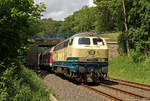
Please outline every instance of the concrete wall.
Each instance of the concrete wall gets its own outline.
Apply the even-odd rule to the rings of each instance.
[[[111,58],[115,57],[119,55],[119,44],[116,42],[107,42],[107,43],[109,50],[109,58]]]

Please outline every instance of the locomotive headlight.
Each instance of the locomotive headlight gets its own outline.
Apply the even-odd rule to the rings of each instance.
[[[108,67],[102,67],[102,73],[104,73],[104,74],[108,72]]]

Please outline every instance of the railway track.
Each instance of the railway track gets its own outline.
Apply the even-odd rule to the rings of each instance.
[[[115,91],[123,93],[138,99],[146,99],[146,101],[150,101],[150,98],[148,97],[147,97],[133,93],[129,91],[122,90],[118,88],[113,87],[108,85],[102,84],[100,84],[100,86],[108,89],[115,90]],[[92,87],[85,84],[80,85],[95,92],[99,94],[109,98],[116,101],[124,101],[124,99],[120,98],[119,98],[108,93],[105,93],[105,92]],[[145,89],[141,88],[135,86],[135,89],[136,88],[144,90],[146,90],[150,91],[149,89]],[[129,86],[131,85],[127,84]],[[134,86],[130,86],[132,87],[134,87]],[[124,85],[123,82],[122,84]]]
[[[124,85],[137,88],[144,90],[150,91],[150,85],[147,85],[139,83],[129,81],[117,79],[111,78],[110,79],[122,85]],[[132,84],[137,85],[137,86],[129,85]],[[139,86],[143,86],[141,87],[137,87]],[[144,87],[148,87],[146,88],[142,88]],[[123,82],[125,83],[122,83]],[[128,83],[128,84],[127,85],[127,83]]]
[[[116,88],[109,86],[110,85],[101,84],[100,86],[111,89],[117,91],[121,92],[122,93],[128,94],[129,96],[133,96],[133,97],[141,99],[145,99],[150,100],[150,98],[148,98],[144,96],[132,93],[132,92],[127,91]]]
[[[133,82],[122,80],[111,78],[109,79],[111,80],[105,80],[111,82],[115,82],[115,83],[111,85],[117,85],[115,86],[110,86],[109,84],[103,83],[102,83],[98,86],[91,86],[88,84],[89,85],[85,84],[81,84],[81,86],[86,88],[90,90],[92,91],[90,92],[94,92],[100,95],[100,96],[104,96],[106,98],[110,99],[114,101],[124,101],[133,100],[136,101],[134,100],[138,101],[136,100],[140,101],[141,100],[146,101],[150,101],[150,97],[149,95],[145,95],[138,93],[130,91],[130,89],[126,90],[128,89],[125,89],[121,90],[123,89],[117,86],[122,85],[126,86],[125,87],[127,86],[132,87],[138,89],[142,89],[140,90],[144,93],[145,91],[150,92],[150,87],[149,85],[141,84]],[[126,97],[127,96],[132,97],[128,99],[125,99]],[[119,95],[119,96],[115,94],[119,94],[120,93],[121,95],[121,96]],[[144,91],[141,90],[146,90]]]
[[[122,99],[118,98],[114,96],[104,92],[91,87],[85,84],[81,84],[81,86],[82,86],[97,93],[98,94],[102,95],[111,99],[115,101],[125,101]]]
[[[135,88],[147,91],[150,91],[150,88],[146,88],[133,85],[130,84],[126,82],[127,83],[120,82],[120,80],[118,81],[115,80],[115,82],[116,82],[120,85],[125,85],[126,86]],[[113,81],[114,81],[114,80],[113,79]]]

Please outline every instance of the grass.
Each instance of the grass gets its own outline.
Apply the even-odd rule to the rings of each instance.
[[[150,85],[150,63],[144,62],[138,63],[134,63],[131,57],[123,56],[120,56],[113,58],[109,60],[109,76],[111,77],[120,79],[125,80],[141,83],[147,84]]]

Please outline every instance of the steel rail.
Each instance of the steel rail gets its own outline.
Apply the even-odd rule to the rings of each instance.
[[[143,90],[150,91],[150,89],[145,88],[132,85],[120,82],[119,80],[119,82],[116,80],[112,80],[114,81],[121,85],[123,85],[135,88]]]
[[[150,85],[143,84],[134,82],[123,80],[112,78],[109,79],[113,80],[120,81],[128,83],[135,84],[141,86],[149,87],[150,89]]]
[[[124,100],[116,97],[109,94],[96,89],[84,84],[82,84],[80,85],[95,92],[101,95],[105,95],[104,96],[116,101],[124,101]]]
[[[103,84],[100,85],[100,86],[111,89],[122,92],[131,96],[138,97],[139,98],[143,98],[149,100],[150,100],[150,98],[140,95],[136,94],[123,90],[116,88]]]

